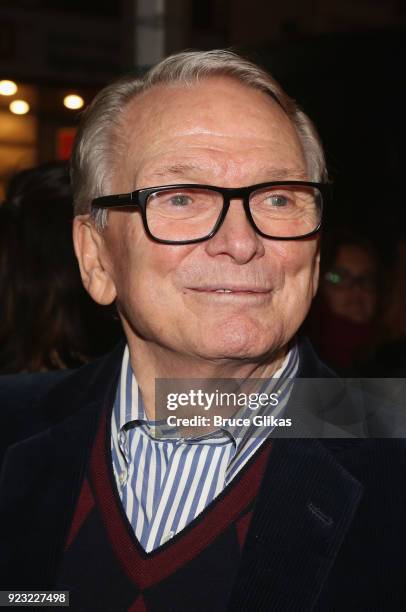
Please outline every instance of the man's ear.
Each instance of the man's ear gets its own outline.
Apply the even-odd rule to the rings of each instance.
[[[73,227],[73,237],[75,252],[79,263],[80,271],[83,283],[90,296],[98,303],[102,305],[109,305],[116,299],[116,292],[115,285],[110,273],[106,268],[104,263],[106,260],[105,245],[101,234],[97,231],[92,222],[89,215],[79,215],[74,218]]]

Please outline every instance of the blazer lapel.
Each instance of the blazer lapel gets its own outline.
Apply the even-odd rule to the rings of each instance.
[[[349,394],[342,393],[340,381],[316,356],[309,342],[304,339],[299,342],[300,360],[299,379],[310,379],[297,382],[286,410],[292,418],[295,427],[274,432],[271,452],[245,545],[239,572],[230,601],[230,610],[268,610],[284,612],[306,612],[312,610],[333,565],[360,501],[363,487],[350,473],[343,468],[335,457],[317,437],[350,438],[352,430],[359,436],[363,436],[363,427],[352,424],[353,411],[347,417]],[[320,386],[321,379],[331,379],[331,384],[325,388]]]
[[[360,502],[363,489],[362,484],[346,471],[326,445],[313,438],[318,437],[346,438],[363,436],[363,428],[357,415],[355,428],[352,422],[354,406],[348,411],[348,394],[342,392],[340,381],[316,356],[309,342],[302,338],[299,345],[301,366],[298,374],[299,378],[308,380],[296,384],[286,411],[296,426],[272,433],[272,447],[267,468],[257,500],[243,553],[240,569],[230,601],[230,610],[261,610],[306,612],[312,610],[327,578]],[[332,379],[327,388],[319,385],[321,379]],[[355,442],[348,440],[338,442],[338,448],[343,444]]]
[[[305,612],[312,609],[325,582],[358,506],[362,492],[362,485],[347,472],[321,443],[310,439],[275,439],[245,546],[239,573],[230,602],[230,610],[261,610]]]
[[[1,545],[0,574],[3,587],[24,588],[51,588],[56,574],[57,567],[63,548],[87,465],[100,414],[105,404],[112,405],[121,362],[122,346],[105,359],[80,369],[53,389],[47,397],[44,413],[53,414],[60,422],[36,435],[11,447],[5,457],[0,484],[0,539]]]

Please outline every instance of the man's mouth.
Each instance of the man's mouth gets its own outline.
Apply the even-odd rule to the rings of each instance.
[[[209,286],[191,287],[190,290],[201,293],[208,293],[231,294],[264,294],[268,293],[272,290],[264,287],[260,287],[241,285],[227,285],[223,286],[215,285],[207,285]]]

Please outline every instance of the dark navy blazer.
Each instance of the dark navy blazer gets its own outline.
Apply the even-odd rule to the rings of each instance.
[[[406,611],[406,443],[399,439],[373,439],[361,422],[366,400],[349,398],[338,378],[319,361],[308,342],[300,341],[300,377],[312,379],[331,379],[334,390],[327,399],[315,383],[311,397],[306,398],[316,423],[331,424],[331,439],[275,437],[266,472],[259,493],[228,610],[345,612]],[[0,588],[52,589],[56,581],[59,563],[86,468],[102,408],[107,405],[111,409],[120,370],[123,345],[109,355],[77,370],[34,375],[5,376],[0,381],[1,447],[5,453],[0,480]],[[354,437],[336,435],[340,425],[351,420],[361,424]]]

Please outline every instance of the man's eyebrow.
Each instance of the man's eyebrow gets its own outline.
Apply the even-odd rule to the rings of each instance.
[[[274,181],[283,180],[307,180],[307,173],[303,169],[293,168],[263,168],[263,174],[270,180],[276,180]]]
[[[289,180],[307,180],[307,174],[303,169],[293,168],[277,168],[259,167],[258,172],[264,177],[262,182],[270,181]],[[155,176],[164,178],[173,177],[175,178],[182,177],[192,174],[201,174],[205,172],[205,169],[199,165],[187,163],[180,163],[157,168],[154,172]]]
[[[180,164],[175,164],[161,167],[155,170],[154,173],[157,177],[161,177],[174,176],[174,177],[183,176],[191,172],[203,171],[203,169],[195,164],[183,163],[178,163]]]

